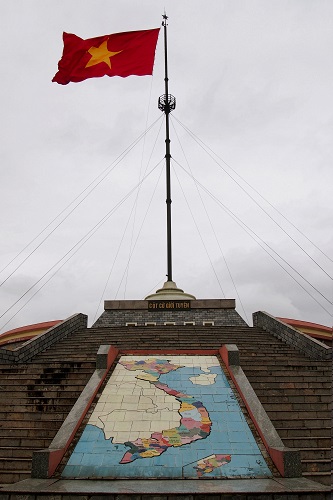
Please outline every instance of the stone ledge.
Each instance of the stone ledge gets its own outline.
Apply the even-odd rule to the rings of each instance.
[[[104,310],[148,310],[148,300],[105,300],[104,303]],[[235,309],[235,299],[197,299],[195,300],[191,300],[191,309]]]
[[[0,493],[21,494],[37,493],[48,495],[65,495],[82,495],[86,494],[115,495],[139,495],[184,495],[188,496],[198,494],[203,495],[216,494],[235,495],[258,494],[262,493],[279,495],[296,493],[305,494],[314,494],[313,498],[330,498],[330,487],[312,481],[303,477],[301,478],[244,479],[230,480],[232,479],[214,480],[208,479],[198,480],[133,480],[80,480],[28,479],[3,488]]]

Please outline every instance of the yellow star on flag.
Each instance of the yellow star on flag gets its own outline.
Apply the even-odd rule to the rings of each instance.
[[[90,60],[88,62],[85,67],[87,68],[88,67],[96,65],[102,62],[105,62],[109,67],[111,70],[111,63],[110,58],[123,51],[113,52],[108,50],[107,44],[108,40],[106,40],[98,47],[96,47],[92,46],[88,51],[91,56],[92,56]]]

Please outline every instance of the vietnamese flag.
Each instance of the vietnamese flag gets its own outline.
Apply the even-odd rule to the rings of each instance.
[[[70,82],[79,82],[89,78],[107,76],[115,76],[126,77],[132,75],[142,76],[152,74],[156,47],[158,37],[160,28],[155,29],[112,34],[84,40],[73,34],[63,33],[64,48],[62,57],[58,64],[58,71],[52,81],[64,85]]]

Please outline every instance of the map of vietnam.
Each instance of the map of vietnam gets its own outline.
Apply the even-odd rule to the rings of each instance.
[[[240,407],[216,356],[190,355],[131,355],[122,356],[113,370],[79,439],[62,473],[62,477],[73,478],[156,478],[200,479],[206,477],[222,478],[245,477],[271,477],[271,473],[246,422]]]
[[[150,438],[139,438],[134,441],[128,441],[123,444],[131,448],[124,455],[120,462],[122,464],[128,463],[140,458],[150,458],[161,455],[170,447],[182,446],[207,437],[210,433],[212,424],[208,412],[203,403],[192,396],[171,388],[166,384],[159,382],[160,375],[176,370],[182,366],[173,365],[168,360],[155,359],[135,361],[120,362],[128,371],[139,370],[144,372],[137,375],[136,378],[147,381],[158,389],[176,398],[180,403],[180,408],[178,412],[180,415],[180,426],[152,433]]]

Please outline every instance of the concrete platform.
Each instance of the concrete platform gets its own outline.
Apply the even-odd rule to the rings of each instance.
[[[152,495],[156,497],[171,496],[175,495],[180,496],[185,495],[188,500],[198,495],[202,496],[219,495],[229,495],[233,498],[249,495],[257,496],[264,495],[277,495],[276,498],[282,498],[281,495],[304,494],[309,498],[330,498],[330,487],[309,480],[302,477],[298,478],[248,479],[226,480],[212,480],[208,479],[202,480],[75,480],[53,479],[28,479],[12,485],[0,487],[0,500],[10,499],[11,497],[24,498],[23,494],[36,496],[45,495],[49,498],[59,498],[71,495],[90,495],[106,495],[129,496],[134,495],[136,499],[142,495]]]

